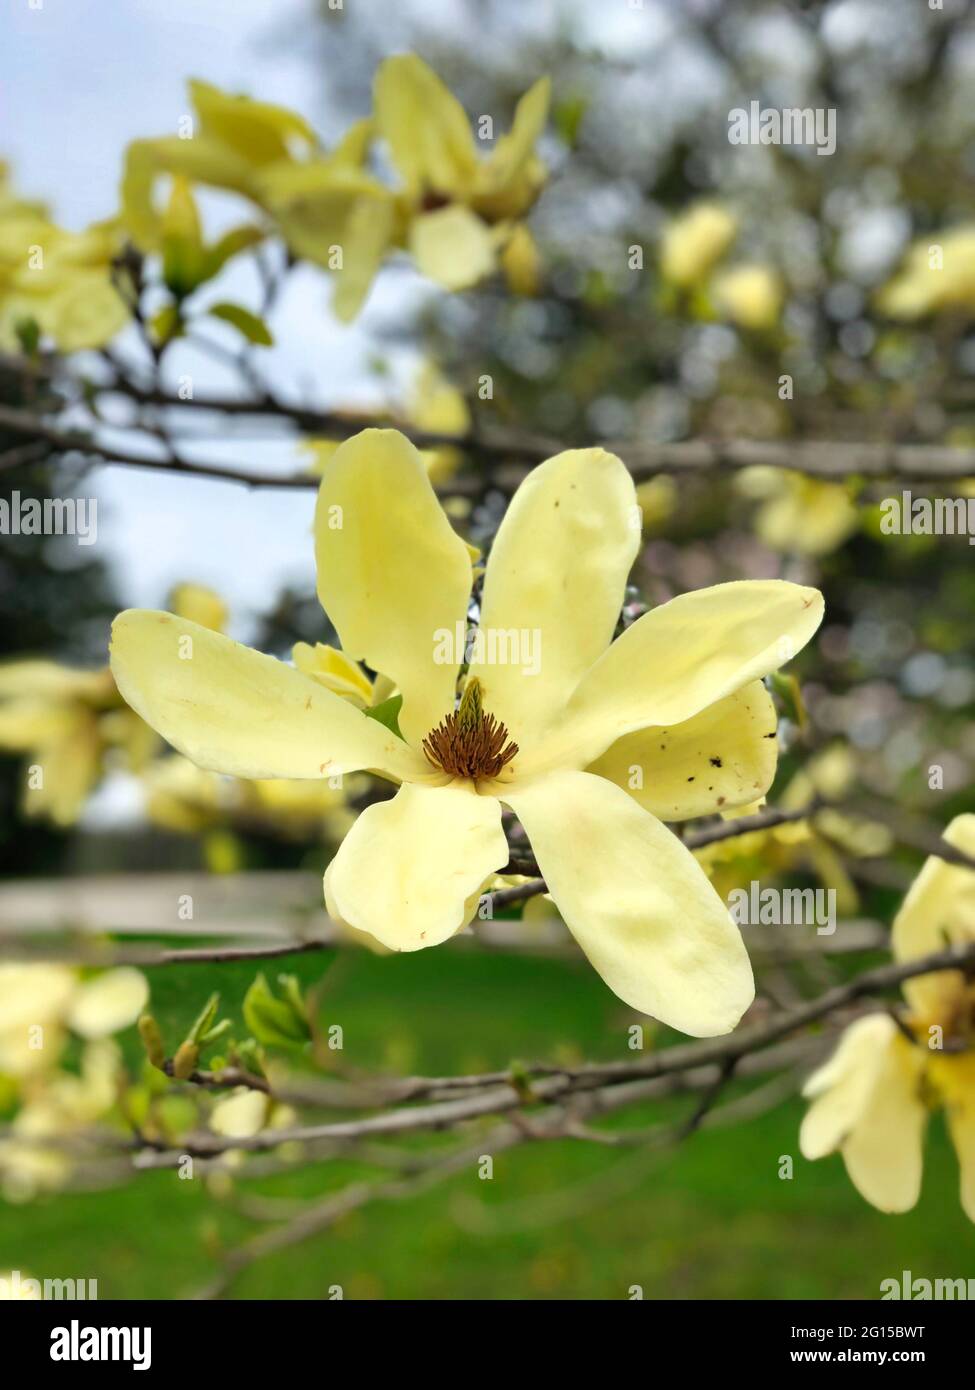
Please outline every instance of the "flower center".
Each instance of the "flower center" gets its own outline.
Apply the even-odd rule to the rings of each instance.
[[[510,742],[507,728],[492,715],[483,712],[479,681],[472,677],[467,683],[457,711],[446,716],[423,740],[423,749],[429,761],[453,776],[475,780],[496,778],[519,751],[517,744]]]

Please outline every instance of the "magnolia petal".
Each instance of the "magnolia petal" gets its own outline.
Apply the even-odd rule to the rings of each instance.
[[[465,193],[476,173],[478,162],[469,122],[465,110],[436,74],[415,54],[400,54],[387,59],[379,65],[374,82],[374,111],[378,133],[387,142],[392,160],[412,196],[419,196],[426,190],[444,195]]]
[[[62,737],[57,737],[31,751],[31,759],[42,770],[43,780],[40,786],[26,780],[21,805],[27,817],[48,817],[61,827],[71,825],[77,820],[89,795],[99,779],[102,765],[102,751],[97,715],[83,708],[77,711],[73,728]]]
[[[692,1036],[713,1036],[731,1031],[755,996],[751,967],[742,939],[728,912],[692,855],[669,830],[612,783],[584,772],[560,771],[503,793],[524,826],[549,891],[570,931],[607,985],[630,1006]]]
[[[947,1123],[959,1163],[961,1204],[969,1220],[975,1222],[975,1059],[970,1054],[939,1058],[938,1081],[945,1103]]]
[[[800,1150],[806,1158],[815,1159],[840,1149],[851,1180],[866,1200],[882,1211],[899,1212],[912,1208],[919,1195],[923,1161],[922,1144],[927,1112],[920,1093],[921,1075],[925,1065],[925,1053],[902,1037],[891,1017],[877,1013],[857,1021],[846,1030],[833,1057],[809,1079],[803,1092],[815,1098],[800,1129]]]
[[[396,220],[394,201],[384,192],[359,198],[350,210],[343,236],[345,255],[341,270],[335,272],[338,278],[332,304],[336,315],[342,322],[350,322],[358,313],[367,297],[374,278],[393,240]]]
[[[396,780],[413,775],[428,776],[433,770],[390,731],[317,682],[289,666],[197,624],[161,611],[127,610],[113,624],[111,663],[120,694],[146,722],[199,767],[246,778],[312,778],[334,776],[361,769],[373,769]]]
[[[500,191],[517,179],[527,161],[533,157],[535,144],[543,131],[547,120],[551,96],[551,80],[543,75],[522,95],[517,104],[511,130],[499,138],[489,157],[478,170],[478,194],[489,195]]]
[[[893,924],[892,942],[895,958],[899,960],[915,959],[952,945],[975,941],[975,872],[932,855],[928,858],[907,894]],[[937,1021],[944,1017],[964,980],[959,971],[945,971],[913,978],[902,983],[903,992],[912,1009],[925,1020]],[[975,857],[975,814],[965,814],[955,818],[943,832],[943,837],[950,846]]]
[[[138,246],[145,251],[160,250],[163,220],[154,207],[153,195],[156,178],[161,174],[182,175],[192,181],[249,195],[254,195],[254,164],[228,146],[201,133],[188,141],[175,136],[132,141],[127,150],[121,189],[122,214],[127,229]]]
[[[304,118],[288,108],[225,92],[210,83],[192,78],[188,83],[191,99],[200,123],[200,136],[219,142],[252,164],[263,164],[290,158],[292,141],[306,154],[317,147],[317,136]]]
[[[296,667],[305,674],[315,679],[335,693],[349,700],[359,708],[364,709],[372,703],[373,685],[361,666],[348,658],[344,652],[327,644],[297,642],[292,649],[292,658]]]
[[[186,582],[175,585],[171,591],[167,601],[171,610],[178,616],[187,618],[215,631],[223,631],[227,625],[228,611],[226,603],[212,588],[194,583]]]
[[[780,580],[734,582],[686,593],[642,616],[613,643],[580,683],[538,757],[536,766],[590,763],[620,737],[642,727],[678,725],[748,683],[768,674],[793,657],[810,640],[823,618],[823,598],[819,591]]]
[[[149,996],[148,982],[142,972],[132,967],[120,967],[107,971],[85,982],[74,995],[66,1019],[68,1026],[73,1032],[86,1039],[104,1038],[133,1024],[144,1008]]]
[[[920,1193],[923,1164],[923,1142],[927,1113],[920,1091],[921,1075],[925,1065],[925,1052],[898,1033],[880,1054],[868,1100],[857,1124],[841,1146],[841,1152],[851,1181],[864,1198],[879,1210],[886,1212],[904,1212],[914,1207]]]
[[[262,1130],[267,1119],[271,1101],[266,1093],[252,1089],[239,1088],[215,1105],[209,1117],[209,1127],[215,1132],[228,1138],[250,1138]]]
[[[776,717],[772,700],[763,684],[757,680],[714,704],[684,723],[665,728],[648,728],[626,735],[586,769],[626,789],[646,810],[663,820],[677,821],[728,810],[754,802],[765,795],[773,781],[777,764]]]
[[[452,529],[435,496],[417,449],[397,431],[369,429],[346,441],[325,465],[316,511],[315,528],[319,600],[338,631],[344,653],[391,677],[403,696],[399,727],[414,746],[453,708],[460,651],[454,660],[438,660],[439,634],[446,633],[452,643],[458,624],[464,626],[471,585],[471,562],[466,546]]]
[[[807,1159],[817,1159],[837,1150],[859,1121],[865,1109],[875,1081],[879,1059],[898,1033],[893,1018],[885,1014],[871,1014],[851,1024],[844,1032],[836,1049],[829,1059],[810,1076],[803,1087],[803,1095],[813,1100],[800,1128],[800,1150]]]
[[[415,217],[410,223],[409,248],[420,272],[447,290],[456,291],[472,287],[494,271],[497,259],[495,239],[486,223],[464,205],[456,204]]]
[[[610,644],[624,599],[626,580],[641,540],[635,493],[630,475],[617,457],[599,448],[565,451],[532,470],[516,492],[499,529],[488,560],[480,617],[481,652],[475,651],[470,671],[480,679],[484,706],[505,725],[524,751],[536,740],[543,727],[560,716],[579,681]]]
[[[437,788],[403,785],[393,799],[372,805],[362,813],[340,847],[325,876],[326,903],[330,914],[345,925],[367,933],[392,950],[411,951],[439,944],[456,933],[469,920],[484,882],[508,861],[509,851],[501,823],[501,805],[491,797],[477,795],[469,784],[455,783]]]
[[[83,670],[66,667],[45,659],[28,659],[0,664],[0,698],[24,696],[34,699],[71,700],[76,699],[97,704],[108,702],[114,697],[114,686],[108,669]]]
[[[0,703],[0,749],[13,752],[23,752],[39,746],[48,746],[70,735],[78,726],[79,712],[76,706],[54,702],[42,701],[24,697]]]

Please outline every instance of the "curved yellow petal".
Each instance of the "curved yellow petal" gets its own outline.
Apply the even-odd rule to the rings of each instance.
[[[430,190],[445,195],[466,192],[475,176],[478,162],[467,113],[437,75],[415,54],[394,55],[380,64],[374,82],[374,113],[378,132],[387,142],[392,160],[411,194],[416,196]]]
[[[214,631],[223,631],[227,623],[228,613],[227,605],[216,591],[206,586],[190,582],[184,582],[174,586],[169,595],[168,602],[172,611],[178,616],[187,618]]]
[[[0,698],[22,696],[38,699],[68,700],[77,699],[95,703],[109,701],[114,695],[114,685],[108,669],[86,670],[71,668],[43,658],[28,658],[21,660],[0,663]]]
[[[68,736],[76,729],[79,717],[77,707],[72,704],[21,697],[0,703],[0,749],[13,752],[24,752],[40,746],[49,746]]]
[[[529,207],[537,196],[546,176],[545,167],[535,155],[534,147],[544,129],[547,120],[551,94],[551,83],[549,77],[542,77],[521,97],[517,105],[511,130],[498,139],[488,159],[479,164],[472,201],[478,210],[492,221],[505,217],[517,217]]]
[[[494,271],[497,261],[496,242],[490,229],[474,212],[459,203],[423,214],[411,220],[409,234],[409,249],[420,272],[445,289],[456,291],[471,287]]]
[[[39,768],[42,780],[25,782],[22,804],[24,814],[30,817],[48,817],[60,826],[72,825],[80,814],[87,798],[98,781],[102,768],[102,747],[97,716],[90,710],[80,708],[75,711],[74,723],[66,733],[40,745],[29,754]]]
[[[975,1059],[970,1053],[957,1056],[944,1056],[937,1059],[938,1068],[937,1073],[938,1087],[944,1099],[948,1127],[958,1158],[960,1173],[960,1195],[962,1207],[970,1221],[975,1222]]]
[[[663,820],[677,821],[742,807],[764,796],[774,780],[777,761],[776,716],[771,698],[761,681],[755,681],[712,705],[689,720],[674,726],[642,729],[620,739],[586,769],[626,789],[642,807]]]
[[[255,166],[238,152],[216,140],[200,134],[189,140],[174,136],[134,141],[128,146],[121,187],[122,216],[132,239],[145,251],[159,251],[162,240],[162,217],[156,210],[153,199],[155,179],[162,174],[181,175],[193,182],[230,190],[254,197],[256,193],[254,178]]]
[[[442,943],[470,920],[483,884],[508,861],[509,853],[501,822],[501,805],[491,797],[477,795],[468,784],[456,783],[441,787],[402,786],[393,799],[372,805],[362,813],[340,847],[324,878],[326,904],[332,917],[350,927],[367,933],[392,950],[411,951]]]
[[[899,1212],[912,1208],[919,1196],[923,1159],[922,1145],[927,1112],[921,1096],[921,1077],[927,1061],[925,1051],[904,1039],[891,1017],[876,1013],[854,1023],[845,1032],[834,1055],[807,1082],[803,1093],[815,1098],[800,1129],[800,1148],[805,1157],[815,1159],[839,1149],[852,1182],[867,1201],[882,1211]]]
[[[319,599],[340,636],[343,652],[392,678],[404,697],[399,726],[414,747],[453,707],[460,652],[454,660],[444,660],[443,632],[452,640],[458,624],[464,625],[471,586],[471,563],[467,547],[451,527],[436,498],[417,449],[395,430],[368,429],[345,442],[325,464],[316,510],[315,529]]]
[[[217,1102],[209,1117],[210,1128],[215,1132],[228,1138],[248,1138],[257,1134],[265,1125],[271,1105],[270,1097],[263,1092],[241,1087],[233,1091],[230,1096]]]
[[[685,290],[703,279],[730,246],[738,231],[738,222],[734,215],[722,205],[708,202],[699,202],[669,223],[664,232],[660,253],[660,267],[663,278]]]
[[[551,96],[551,80],[543,75],[520,97],[515,110],[511,131],[500,137],[481,169],[481,192],[493,191],[511,181],[517,174],[524,163],[532,154],[536,143],[543,131],[547,120]]]
[[[616,455],[594,448],[562,452],[533,470],[517,490],[497,534],[487,564],[480,618],[480,643],[470,670],[480,678],[484,707],[507,725],[513,739],[525,750],[547,724],[558,721],[578,682],[608,648],[623,604],[626,580],[640,544],[640,528],[633,481]]]
[[[333,158],[301,163],[278,163],[260,174],[256,182],[260,201],[272,214],[292,251],[333,272],[336,278],[334,308],[341,319],[350,320],[357,312],[396,233],[398,213],[393,195],[370,175]]]
[[[199,767],[246,778],[312,778],[334,776],[361,769],[373,769],[395,779],[428,775],[432,770],[389,730],[296,669],[190,621],[162,612],[129,609],[114,620],[111,659],[120,694],[146,722]]]
[[[879,1210],[892,1213],[910,1210],[916,1203],[920,1193],[923,1165],[923,1141],[928,1111],[921,1097],[921,1076],[926,1060],[924,1049],[913,1045],[898,1033],[881,1055],[873,1087],[859,1121],[840,1149],[851,1181],[864,1198]]]
[[[782,474],[782,492],[766,501],[757,514],[755,526],[756,532],[765,543],[780,551],[814,555],[828,554],[845,541],[859,525],[859,511],[844,486],[807,478],[800,474]]]
[[[948,945],[975,941],[975,871],[930,855],[907,894],[893,924],[892,943],[895,959],[910,960],[938,951]],[[913,978],[902,983],[903,992],[911,1007],[922,1019],[943,1023],[963,985],[961,972],[947,971]],[[975,857],[975,813],[955,817],[943,833],[943,838],[955,848]]]
[[[833,1054],[806,1080],[802,1094],[813,1101],[804,1118],[800,1130],[800,1150],[807,1159],[815,1160],[837,1150],[858,1122],[865,1108],[873,1085],[880,1057],[897,1033],[896,1023],[889,1015],[876,1013],[858,1020],[845,1029]]]
[[[617,739],[641,727],[678,725],[741,687],[772,672],[793,657],[810,640],[822,620],[824,605],[820,591],[783,581],[736,581],[683,594],[642,616],[616,640],[580,682],[561,719],[548,736],[533,765],[538,768],[569,764],[588,765]]]
[[[362,709],[368,708],[373,701],[373,684],[360,665],[348,658],[344,652],[327,644],[297,642],[292,649],[292,658],[297,669]]]
[[[244,95],[225,92],[213,85],[200,79],[192,79],[187,83],[191,99],[199,120],[200,136],[219,142],[253,164],[263,164],[288,158],[291,153],[290,142],[298,142],[303,153],[315,148],[318,144],[316,134],[301,115],[283,106],[257,101]]]
[[[694,1037],[730,1033],[754,997],[752,970],[740,933],[697,862],[675,835],[612,783],[584,772],[562,771],[505,791],[504,797],[523,824],[552,897],[572,934],[607,985],[628,1005]]]
[[[144,1008],[149,996],[149,987],[143,972],[131,967],[120,967],[106,971],[83,983],[73,997],[66,1018],[67,1025],[73,1032],[86,1039],[102,1039],[133,1024]]]

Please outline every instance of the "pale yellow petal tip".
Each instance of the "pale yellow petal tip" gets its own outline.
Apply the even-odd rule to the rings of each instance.
[[[955,848],[975,857],[975,813],[965,813],[955,817],[946,828],[943,833],[943,838]]]
[[[270,1102],[269,1098],[264,1092],[241,1088],[216,1104],[209,1118],[210,1128],[216,1133],[229,1138],[249,1138],[257,1134],[264,1126],[267,1119]]]

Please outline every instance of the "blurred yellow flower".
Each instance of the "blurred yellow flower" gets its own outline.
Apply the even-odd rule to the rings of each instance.
[[[676,482],[670,475],[661,474],[637,485],[636,492],[637,502],[640,508],[641,522],[644,531],[652,534],[657,532],[674,513],[678,499],[678,490]]]
[[[63,1141],[97,1123],[115,1107],[124,1079],[120,1051],[112,1040],[104,1037],[83,1047],[79,1073],[53,1070],[26,1079],[22,1103],[9,1126],[9,1137],[0,1138],[0,1192],[10,1202],[27,1202],[42,1193],[59,1190],[69,1181],[74,1167],[74,1157]]]
[[[508,287],[513,293],[528,297],[536,295],[541,287],[543,268],[542,259],[534,238],[525,223],[517,223],[500,256],[501,267]]]
[[[395,201],[391,193],[363,169],[372,127],[366,121],[354,125],[332,153],[324,152],[314,131],[300,115],[283,107],[224,92],[206,82],[194,80],[188,83],[197,127],[175,136],[133,141],[128,148],[121,192],[123,219],[135,243],[144,251],[164,251],[167,221],[154,202],[158,178],[165,176],[236,192],[267,213],[295,254],[339,274],[334,307],[340,318],[350,319],[358,310],[395,232]],[[245,246],[253,240],[246,228],[227,235]],[[229,249],[226,238],[213,249]],[[231,239],[229,251],[241,248]]]
[[[218,829],[250,830],[288,838],[303,839],[310,836],[335,842],[347,831],[354,817],[348,806],[348,797],[358,783],[346,778],[341,787],[331,787],[327,781],[281,780],[250,781],[205,771],[183,757],[169,756],[155,760],[144,773],[147,815],[158,826],[182,834],[197,834]]]
[[[762,500],[755,517],[755,532],[763,542],[776,550],[816,556],[831,553],[850,537],[859,526],[859,511],[844,485],[820,481],[797,472],[756,464],[740,471],[736,478],[736,487],[744,496]]]
[[[132,773],[142,773],[159,750],[159,738],[121,699],[109,667],[80,671],[45,659],[28,658],[0,663],[0,750],[28,755],[21,806],[26,817],[44,817],[63,827],[78,820],[86,801],[115,760]],[[226,607],[215,591],[194,583],[177,584],[168,596],[173,611],[220,631],[226,618]]]
[[[877,295],[877,307],[894,319],[914,320],[936,312],[954,309],[975,311],[975,225],[965,224],[939,234],[934,232],[914,244],[909,251],[902,269]]]
[[[741,328],[752,331],[768,331],[778,324],[782,310],[784,295],[782,280],[776,271],[767,266],[757,264],[733,266],[715,275],[709,287],[710,296],[716,312]]]
[[[518,102],[511,131],[499,138],[487,158],[479,158],[466,112],[433,71],[417,55],[405,54],[386,59],[378,69],[374,86],[374,109],[377,134],[385,141],[393,164],[402,181],[402,199],[408,221],[405,239],[420,271],[449,290],[471,287],[496,267],[499,253],[514,234],[514,223],[532,206],[545,181],[546,169],[535,153],[535,145],[544,128],[549,110],[550,81],[541,77]],[[528,248],[522,238],[509,255],[509,271],[525,283],[530,272]]]
[[[0,664],[0,749],[28,755],[21,805],[26,817],[46,817],[62,827],[76,822],[87,799],[103,775],[110,754],[118,752],[133,772],[143,768],[159,743],[155,735],[121,700],[108,667],[93,671],[75,670],[44,659],[26,659]]]
[[[130,317],[125,304],[112,282],[112,261],[122,249],[123,231],[118,221],[99,222],[82,232],[70,232],[54,224],[41,206],[18,200],[8,188],[5,166],[0,165],[0,347],[12,348],[18,344],[17,326],[32,319],[43,335],[65,352],[102,346],[119,332]]]
[[[962,1209],[975,1222],[975,988],[962,971],[944,971],[908,979],[902,987],[907,1006],[903,1032],[888,1014],[872,1014],[848,1027],[832,1057],[808,1079],[804,1092],[812,1102],[800,1130],[800,1148],[808,1159],[840,1151],[852,1182],[867,1201],[884,1212],[904,1212],[915,1206],[921,1187],[924,1133],[929,1109],[943,1107],[960,1166]],[[918,959],[949,945],[975,942],[975,872],[933,856],[928,859],[908,893],[893,925],[893,953],[898,962]],[[944,833],[945,841],[968,854],[975,854],[975,814],[956,817]]]
[[[226,603],[214,590],[198,584],[185,582],[175,585],[168,596],[168,604],[172,611],[179,613],[193,621],[214,631],[224,631],[227,623],[228,609]]]
[[[681,289],[688,289],[704,280],[715,264],[725,253],[737,235],[738,223],[733,214],[722,205],[711,202],[700,202],[670,222],[664,232],[660,249],[660,271],[665,280]]]
[[[262,1091],[239,1087],[227,1097],[217,1102],[210,1114],[209,1123],[211,1130],[223,1136],[233,1138],[253,1137],[265,1126],[271,1104],[271,1098]]]
[[[56,1064],[68,1030],[87,1040],[103,1039],[135,1022],[148,997],[148,985],[142,973],[129,967],[118,967],[83,980],[76,968],[46,963],[0,964],[0,1074],[20,1078],[48,1070]]]

